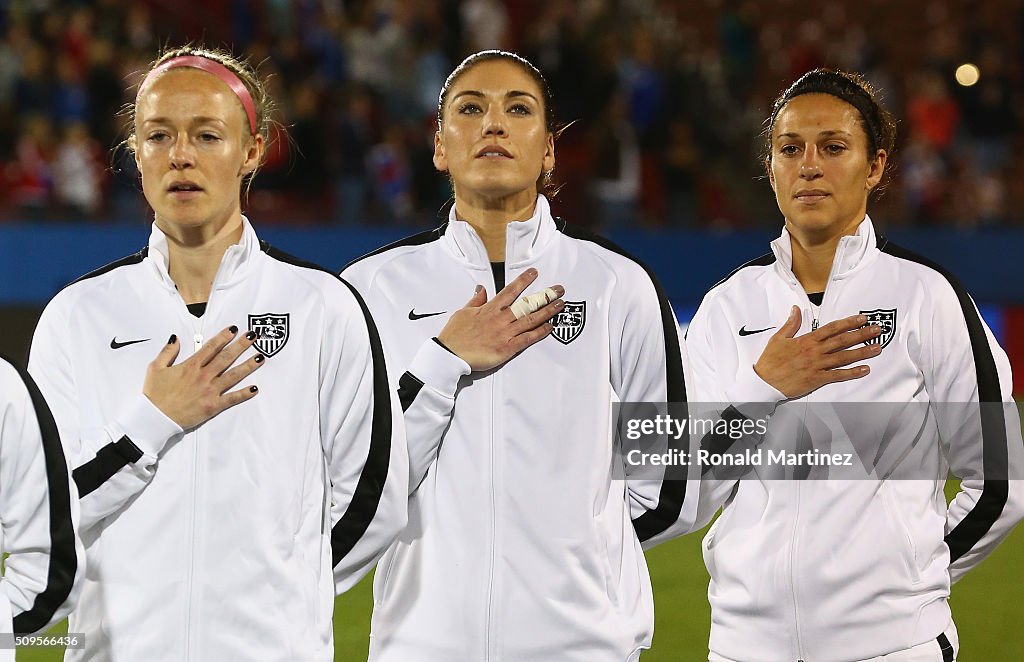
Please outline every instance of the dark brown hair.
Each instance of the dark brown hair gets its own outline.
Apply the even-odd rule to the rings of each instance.
[[[550,86],[539,69],[524,57],[516,53],[500,50],[485,50],[473,54],[467,57],[449,74],[440,91],[438,99],[437,120],[438,131],[442,129],[444,109],[451,88],[462,75],[478,64],[490,61],[503,60],[517,65],[536,83],[541,92],[545,126],[548,132],[557,138],[565,127],[558,127],[556,123],[553,98]],[[553,184],[553,170],[542,172],[537,184],[538,192],[546,193],[550,198],[557,193],[558,188]]]
[[[777,97],[773,104],[772,111],[765,123],[764,136],[764,163],[770,168],[772,152],[772,134],[777,117],[790,100],[801,95],[819,93],[831,95],[853,106],[859,113],[861,126],[867,138],[867,159],[873,162],[879,150],[884,150],[888,157],[881,181],[875,190],[880,192],[887,182],[891,169],[896,137],[896,120],[882,105],[875,90],[860,74],[838,70],[819,68],[805,73]]]

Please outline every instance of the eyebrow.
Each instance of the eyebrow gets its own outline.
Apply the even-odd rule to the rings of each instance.
[[[197,124],[214,123],[222,125],[228,124],[223,119],[210,116],[200,116],[190,119],[191,124]],[[171,123],[171,119],[160,116],[158,117],[150,118],[143,121],[143,125],[152,123],[161,124]]]
[[[830,137],[840,136],[845,137],[852,137],[852,134],[846,131],[840,130],[828,130],[819,132],[818,136],[827,138]],[[800,137],[800,134],[795,132],[780,133],[776,138],[795,138]]]
[[[511,98],[524,96],[530,98],[539,103],[539,101],[536,96],[529,92],[518,90],[511,90],[505,94],[505,98]],[[452,100],[453,102],[460,97],[465,96],[470,96],[482,98],[486,96],[483,92],[476,90],[464,90],[453,96]]]

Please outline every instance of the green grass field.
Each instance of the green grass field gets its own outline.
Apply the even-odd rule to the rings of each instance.
[[[960,662],[1017,662],[1024,659],[1024,631],[1018,611],[1024,603],[1024,534],[1018,529],[988,560],[953,587],[951,601],[961,640]],[[707,576],[700,554],[701,534],[694,534],[662,545],[650,551],[648,557],[656,598],[656,630],[652,650],[642,657],[643,662],[706,662],[706,645],[710,624],[710,611],[706,600]],[[371,606],[371,580],[367,578],[351,591],[337,599],[335,611],[336,660],[346,662],[366,660]],[[23,649],[18,654],[18,662],[54,662],[62,658],[57,650]]]

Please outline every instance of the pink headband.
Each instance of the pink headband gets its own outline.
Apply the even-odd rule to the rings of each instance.
[[[232,90],[241,103],[247,115],[252,136],[257,134],[255,106],[249,91],[235,73],[220,63],[204,57],[191,55],[172,58],[164,62],[149,72],[139,87],[139,95],[151,80],[158,75],[169,70],[182,67],[187,67],[200,69],[214,75]]]

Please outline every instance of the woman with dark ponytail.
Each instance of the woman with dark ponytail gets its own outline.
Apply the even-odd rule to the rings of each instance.
[[[349,265],[343,273],[365,297],[381,327],[389,363],[397,369],[410,449],[410,525],[382,560],[376,575],[370,659],[376,662],[499,660],[527,662],[624,662],[635,660],[652,643],[653,597],[642,548],[677,533],[693,512],[685,480],[626,481],[622,450],[615,435],[613,403],[683,401],[685,397],[680,346],[673,312],[652,274],[609,242],[579,231],[555,216],[544,191],[555,163],[556,132],[551,94],[542,75],[530,62],[512,52],[486,51],[470,56],[452,72],[441,91],[433,164],[451,179],[455,198],[446,225],[382,249]],[[560,284],[540,288],[538,278]]]
[[[766,123],[765,166],[785,224],[780,238],[772,242],[772,252],[740,267],[707,293],[688,330],[687,347],[698,401],[733,404],[739,412],[770,414],[763,450],[824,459],[779,470],[761,463],[737,479],[708,472],[702,484],[698,526],[723,509],[704,541],[712,616],[709,660],[716,662],[952,661],[959,646],[948,600],[951,585],[989,554],[1024,514],[1024,460],[1019,419],[1012,403],[1010,365],[963,286],[946,270],[884,239],[867,213],[868,199],[883,187],[894,152],[895,124],[868,83],[856,74],[819,68],[804,75],[779,96]],[[836,336],[821,335],[843,317],[856,321],[845,333],[865,344],[839,351]],[[964,480],[948,509],[942,488],[950,471]],[[839,379],[815,386],[808,377],[831,373]],[[786,356],[790,370],[778,370]]]

